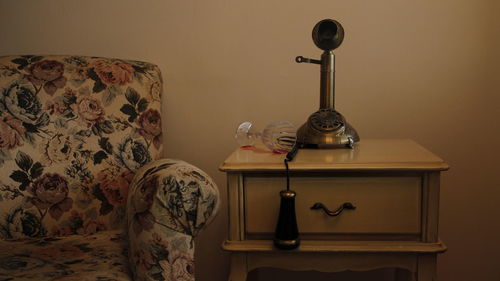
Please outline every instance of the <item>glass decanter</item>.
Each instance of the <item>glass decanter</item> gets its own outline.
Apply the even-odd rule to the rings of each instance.
[[[256,130],[251,122],[246,121],[240,124],[236,130],[235,139],[242,147],[249,146],[253,146],[258,139],[261,139],[265,146],[275,153],[286,153],[292,149],[296,141],[296,128],[290,121],[279,121],[273,122],[268,125],[260,132]]]

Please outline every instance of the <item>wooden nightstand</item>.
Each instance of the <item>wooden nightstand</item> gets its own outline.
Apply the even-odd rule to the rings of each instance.
[[[229,227],[228,238],[221,247],[231,253],[231,267],[229,281],[246,281],[247,272],[260,267],[273,267],[291,270],[316,270],[326,272],[349,270],[368,270],[380,268],[408,269],[414,280],[427,281],[436,280],[436,256],[447,249],[438,238],[438,215],[440,172],[449,168],[442,160],[411,140],[366,139],[357,144],[354,149],[317,150],[303,149],[299,151],[294,161],[290,162],[291,180],[291,189],[297,192],[296,203],[297,220],[302,244],[298,249],[287,251],[275,249],[272,242],[278,215],[280,198],[279,191],[285,189],[284,155],[240,149],[231,154],[219,168],[227,173],[228,191]],[[331,209],[335,209],[347,201],[356,206],[356,210],[344,210],[340,216],[330,217],[320,210],[311,210],[311,206],[319,201]]]

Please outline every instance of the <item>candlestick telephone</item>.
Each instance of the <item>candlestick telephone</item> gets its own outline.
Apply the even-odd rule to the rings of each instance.
[[[297,132],[297,144],[302,147],[311,148],[327,148],[352,147],[354,143],[359,141],[359,137],[356,131],[346,120],[344,116],[335,110],[335,57],[333,50],[340,46],[344,38],[344,29],[340,23],[331,19],[326,19],[317,23],[312,30],[312,39],[316,46],[324,51],[320,60],[311,59],[300,56],[296,57],[296,62],[301,63],[307,63],[320,64],[321,71],[320,80],[320,106],[319,110],[310,115],[306,123],[301,126]]]
[[[320,60],[305,58],[301,56],[297,56],[294,60],[298,63],[311,63],[320,65],[320,106],[319,110],[310,115],[306,122],[298,129],[296,142],[293,148],[287,155],[284,161],[286,169],[286,189],[280,192],[281,201],[279,215],[275,235],[274,243],[277,248],[289,250],[297,248],[300,244],[300,240],[296,218],[295,209],[295,202],[296,192],[290,190],[290,176],[288,163],[293,160],[300,148],[353,148],[354,144],[360,140],[359,136],[355,129],[348,123],[343,115],[336,111],[334,98],[335,90],[335,57],[333,50],[340,46],[344,38],[344,29],[340,23],[331,19],[325,19],[318,22],[314,27],[312,31],[312,39],[316,46],[324,51]]]

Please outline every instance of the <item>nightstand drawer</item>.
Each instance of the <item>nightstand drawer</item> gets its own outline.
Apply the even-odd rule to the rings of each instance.
[[[291,189],[297,192],[296,203],[297,220],[300,234],[323,235],[418,235],[421,231],[421,178],[417,176],[377,177],[341,177],[293,176],[291,180]],[[246,176],[244,180],[245,204],[245,223],[246,235],[265,236],[274,233],[278,214],[280,201],[279,192],[286,188],[286,179],[281,176]],[[354,210],[344,210],[341,215],[334,217],[327,216],[322,210],[313,210],[309,209],[317,202],[321,202],[331,210],[335,210],[345,202],[350,202],[357,208]]]

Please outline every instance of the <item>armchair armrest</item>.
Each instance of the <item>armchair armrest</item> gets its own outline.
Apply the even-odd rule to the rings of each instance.
[[[130,263],[135,280],[194,280],[194,243],[193,238],[214,218],[219,206],[219,195],[217,187],[211,178],[203,171],[183,161],[167,159],[161,159],[147,164],[138,171],[130,187],[127,204],[128,233],[130,242],[129,255]]]

